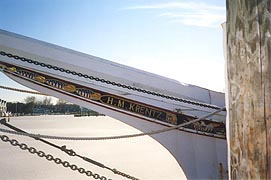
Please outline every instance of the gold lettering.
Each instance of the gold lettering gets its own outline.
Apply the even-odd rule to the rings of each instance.
[[[130,102],[129,110],[133,112],[134,110],[134,108],[135,104],[131,103]]]
[[[108,97],[107,102],[107,104],[113,105],[113,102],[114,98],[110,97]]]
[[[120,108],[124,108],[124,101],[122,100],[118,100],[118,105],[116,105]]]
[[[124,109],[134,113],[141,114],[147,117],[154,118],[154,119],[166,121],[176,124],[176,118],[170,114],[165,113],[161,111],[158,111],[154,109],[149,108],[140,104],[131,103],[131,102],[120,99],[115,98],[113,97],[109,97],[108,95],[107,100],[107,104],[112,105],[118,108]],[[164,116],[165,114],[165,118]]]
[[[145,115],[151,117],[152,110],[147,108],[146,107]]]
[[[155,116],[159,119],[161,119],[162,112],[156,111],[157,115]]]
[[[137,105],[136,106],[135,112],[140,113],[140,110],[141,106]]]
[[[145,107],[141,106],[140,109],[140,114],[144,114],[142,115],[146,114],[144,112]]]

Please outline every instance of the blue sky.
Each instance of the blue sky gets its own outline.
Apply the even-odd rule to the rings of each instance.
[[[0,0],[0,29],[6,30],[76,50],[96,56],[165,76],[185,83],[192,84],[218,91],[224,91],[224,61],[222,45],[222,31],[221,24],[226,20],[225,1],[219,0],[100,0]],[[0,90],[0,99],[11,101],[22,101],[27,95],[4,90]],[[24,88],[13,82],[0,73],[1,85]]]

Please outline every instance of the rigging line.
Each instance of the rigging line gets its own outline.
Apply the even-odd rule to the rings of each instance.
[[[35,91],[24,90],[22,89],[14,88],[5,86],[1,86],[0,84],[0,88],[3,89],[14,91],[25,93],[34,94],[38,95],[42,95],[49,96],[49,95],[39,92]]]
[[[122,176],[123,176],[129,179],[138,180],[138,179],[132,176],[122,172],[114,168],[111,168],[99,162],[87,157],[83,156],[82,156],[78,154],[72,149],[68,149],[67,150],[66,145],[60,146],[46,140],[36,137],[28,136],[32,138],[33,138],[38,141],[40,141],[48,145],[58,149],[64,152],[70,156],[76,156],[82,159],[83,160],[100,167],[106,169],[110,170],[111,171],[115,174]],[[8,123],[7,123],[5,119],[1,119],[0,121],[0,125],[1,124],[5,126],[18,132],[26,133],[30,134],[28,132],[24,131],[23,130]]]
[[[127,135],[112,136],[102,137],[72,137],[56,136],[46,135],[29,133],[25,133],[13,131],[1,128],[0,129],[1,132],[3,132],[11,134],[34,137],[47,139],[64,140],[84,141],[89,140],[87,141],[94,140],[104,140],[123,139],[128,138],[139,137],[149,135],[153,135],[169,131],[180,128],[185,126],[202,120],[212,116],[222,111],[226,111],[226,108],[224,107],[211,113],[206,114],[206,115],[191,121],[180,124],[175,126],[169,127],[162,129],[154,131],[146,132],[147,133],[142,133]]]

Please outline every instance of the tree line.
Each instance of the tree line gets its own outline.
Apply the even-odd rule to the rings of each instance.
[[[13,115],[27,115],[48,114],[68,114],[89,115],[100,115],[99,113],[85,108],[83,108],[77,105],[69,103],[63,100],[59,99],[56,104],[53,104],[52,99],[53,98],[45,96],[42,100],[38,100],[35,96],[29,96],[31,97],[26,97],[23,102],[8,102],[7,105],[7,112],[9,112]]]

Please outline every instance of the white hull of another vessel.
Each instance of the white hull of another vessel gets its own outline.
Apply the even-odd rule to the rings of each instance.
[[[224,107],[224,94],[191,85],[180,83],[174,80],[102,59],[50,44],[1,30],[0,33],[0,62],[3,72],[11,78],[19,83],[43,93],[51,95],[85,107],[115,118],[144,132],[148,132],[182,124],[193,120]],[[226,112],[219,112],[213,116],[177,129],[151,136],[169,150],[179,163],[188,179],[217,179],[225,176],[227,165],[227,147],[225,137],[225,118]]]

